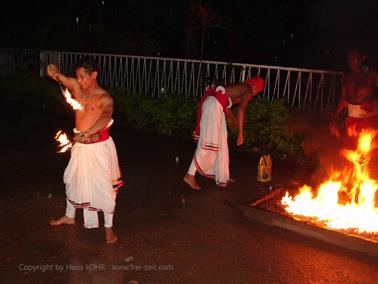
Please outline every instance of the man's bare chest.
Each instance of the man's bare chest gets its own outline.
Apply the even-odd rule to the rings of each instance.
[[[99,112],[101,112],[102,107],[101,106],[101,100],[97,99],[99,98],[88,97],[84,97],[81,101],[80,103],[82,104],[84,112],[88,114],[92,114],[91,113],[95,114]]]
[[[369,89],[373,89],[373,80],[372,76],[369,75],[369,73],[360,73],[362,74],[349,75],[346,79],[345,83],[347,88],[350,90]]]

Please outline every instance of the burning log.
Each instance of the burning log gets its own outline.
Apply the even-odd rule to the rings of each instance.
[[[349,163],[342,170],[333,172],[328,180],[321,184],[316,189],[307,185],[299,186],[285,186],[277,188],[255,201],[244,204],[234,203],[229,206],[241,211],[244,217],[268,225],[278,227],[340,246],[362,252],[374,256],[378,256],[378,181],[370,178],[369,163],[371,159],[371,153],[374,146],[373,142],[377,132],[370,130],[363,130],[358,137],[358,147],[354,150],[344,149],[342,152]]]
[[[251,207],[254,207],[276,196],[279,194],[283,191],[283,187],[280,187],[273,189],[269,194],[265,195],[257,200],[250,204]]]
[[[376,131],[370,130],[363,130],[358,137],[358,145],[356,150],[343,149],[342,153],[351,165],[338,172],[334,172],[329,179],[320,185],[315,192],[310,186],[304,186],[300,188],[298,195],[292,196],[287,192],[281,200],[281,204],[288,214],[296,219],[305,220],[311,220],[316,223],[331,229],[336,229],[350,232],[378,234],[378,208],[376,205],[376,196],[378,192],[378,181],[371,179],[368,166],[371,156],[371,152],[374,147],[373,142],[376,135]]]
[[[319,225],[315,225],[305,221],[306,220],[299,220],[290,216],[276,213],[265,209],[262,206],[264,202],[260,204],[260,206],[252,207],[245,204],[236,204],[238,203],[231,204],[231,207],[236,209],[241,212],[242,216],[250,220],[270,226],[277,227],[316,239],[353,250],[365,253],[369,255],[377,257],[378,255],[378,239],[373,239],[368,236],[362,235],[357,235],[345,232],[341,232],[336,230],[331,230]],[[272,198],[264,203],[275,203],[277,202],[276,198]]]

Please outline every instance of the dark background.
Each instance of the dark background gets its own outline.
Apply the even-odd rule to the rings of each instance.
[[[110,0],[53,1],[39,0],[26,3],[19,1],[10,1],[1,9],[0,38],[3,47],[20,47],[69,51],[78,51],[127,54],[214,60],[299,67],[334,69],[345,69],[345,49],[351,46],[362,46],[368,51],[369,64],[373,67],[377,64],[378,36],[378,1],[332,0],[315,0],[311,1],[277,0],[254,1],[248,0],[171,0],[149,1],[126,0],[122,1]],[[205,9],[200,12],[200,5]],[[207,10],[208,18],[204,16]],[[201,52],[202,36],[203,47]]]

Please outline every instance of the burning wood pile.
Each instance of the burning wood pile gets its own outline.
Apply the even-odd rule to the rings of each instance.
[[[369,241],[378,243],[378,181],[371,177],[371,171],[370,162],[378,163],[378,161],[372,160],[372,154],[375,147],[374,142],[377,132],[372,130],[364,130],[358,134],[358,143],[355,150],[343,149],[341,153],[345,160],[345,164],[342,170],[330,172],[329,178],[316,187],[306,185],[293,189],[288,189],[278,188],[250,206],[257,206],[268,211],[282,214],[298,221],[304,221],[305,223],[359,237]]]

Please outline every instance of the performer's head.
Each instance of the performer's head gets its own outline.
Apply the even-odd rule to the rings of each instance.
[[[253,77],[246,81],[245,81],[251,88],[253,95],[256,95],[263,91],[265,86],[265,80],[261,77]]]
[[[78,62],[75,70],[77,79],[79,84],[82,89],[87,89],[93,85],[93,84],[97,84],[97,78],[99,69],[97,63],[93,58],[89,57],[82,57]]]
[[[365,52],[364,52],[362,48],[356,47],[352,47],[354,48],[349,48],[347,51],[347,62],[349,66],[351,72],[358,72],[363,68],[365,61],[367,57]]]

